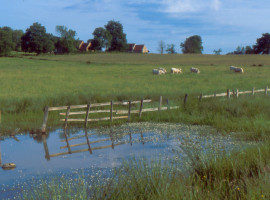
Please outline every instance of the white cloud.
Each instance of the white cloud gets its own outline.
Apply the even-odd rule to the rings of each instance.
[[[163,0],[162,3],[165,7],[164,11],[168,13],[176,13],[193,12],[198,11],[200,9],[200,5],[196,4],[194,4],[194,0]]]
[[[161,2],[160,0],[160,5],[165,9],[160,10],[162,11],[163,10],[163,12],[174,14],[189,13],[201,12],[210,9],[217,10],[219,9],[221,4],[220,0],[203,0],[205,1],[197,0],[162,0]]]
[[[221,5],[221,4],[220,0],[213,0],[212,4],[212,8],[215,10],[219,10],[219,9]]]

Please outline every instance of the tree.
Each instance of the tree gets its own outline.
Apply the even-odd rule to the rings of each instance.
[[[64,26],[56,26],[56,31],[59,35],[60,37],[56,43],[56,46],[55,44],[58,53],[69,53],[74,52],[78,49],[76,49],[77,44],[77,40],[75,39],[76,33],[77,32]]]
[[[94,39],[92,41],[92,48],[96,50],[102,50],[102,48],[105,48],[107,51],[110,45],[112,40],[112,36],[110,32],[107,30],[101,27],[98,28],[96,28],[93,33]]]
[[[5,30],[7,29],[0,28],[0,56],[6,56],[10,55],[11,52],[13,48],[14,44],[12,40],[12,32],[9,30]]]
[[[237,54],[237,55],[241,54],[245,54],[245,48],[246,47],[238,46],[234,52],[233,53],[233,54]]]
[[[176,54],[177,53],[175,49],[175,45],[173,44],[168,44],[167,47],[166,52],[169,54]]]
[[[212,51],[217,55],[221,55],[220,54],[222,51],[222,49],[220,48],[217,50]]]
[[[250,46],[246,46],[245,49],[245,54],[254,54],[254,49]]]
[[[22,50],[21,49],[21,38],[23,35],[24,34],[22,30],[13,30],[12,35],[12,40],[14,44],[14,46],[13,50],[18,51]]]
[[[109,51],[126,51],[127,49],[127,44],[126,35],[123,31],[123,27],[121,23],[113,20],[112,20],[108,22],[106,26],[105,24],[105,29],[111,34],[112,38],[111,37],[111,42],[110,46]]]
[[[161,53],[159,54],[163,54],[165,49],[165,45],[166,46],[164,41],[160,40],[162,41],[159,41],[158,46],[158,51]]]
[[[22,37],[21,39],[22,43],[22,50],[26,52],[35,52],[38,54],[43,53],[50,52],[54,50],[54,46],[53,42],[50,37],[50,35],[46,33],[46,31],[45,27],[38,23],[33,23],[26,31],[26,32]]]
[[[195,35],[193,36],[192,36],[186,39],[185,42],[180,44],[181,49],[182,47],[182,52],[185,53],[196,53],[201,54],[203,50],[202,41],[200,36],[196,35]]]
[[[270,54],[270,35],[269,33],[265,33],[261,35],[263,36],[262,37],[257,39],[257,43],[255,44],[253,48],[254,48],[254,53],[257,54]]]

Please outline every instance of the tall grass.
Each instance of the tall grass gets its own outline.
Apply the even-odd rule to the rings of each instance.
[[[206,159],[198,154],[190,157],[193,161],[188,174],[177,170],[177,165],[182,164],[181,160],[173,165],[166,163],[155,162],[149,163],[142,160],[134,160],[124,164],[123,167],[116,170],[116,174],[112,178],[95,182],[89,177],[82,177],[76,178],[74,184],[69,178],[54,179],[39,186],[34,186],[32,190],[24,193],[24,198],[31,199],[38,197],[41,199],[105,199],[198,199],[270,199],[270,192],[269,188],[270,184],[270,151],[269,142],[263,145],[246,150],[243,152],[235,152],[230,155],[224,154],[217,157],[211,157]]]

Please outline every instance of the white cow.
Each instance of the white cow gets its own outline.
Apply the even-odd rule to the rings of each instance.
[[[244,73],[244,72],[243,68],[233,67],[235,66],[230,66],[230,70],[233,70],[235,72]]]
[[[194,73],[200,73],[200,70],[197,68],[192,68],[194,67],[190,68],[190,71]]]
[[[165,72],[166,74],[167,72],[165,68],[158,68],[158,70],[161,70]]]
[[[234,70],[238,67],[233,66],[230,66],[230,70]]]
[[[177,73],[176,74],[180,73],[181,74],[182,73],[182,69],[180,68],[171,68],[171,73],[173,74]]]
[[[237,68],[233,71],[237,72],[242,73],[244,73],[244,72],[243,68]]]
[[[164,74],[166,73],[162,70],[157,69],[153,69],[152,71],[154,75],[159,75]]]

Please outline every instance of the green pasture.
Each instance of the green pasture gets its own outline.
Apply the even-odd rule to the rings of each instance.
[[[138,100],[141,98],[151,98],[157,101],[161,94],[164,100],[168,98],[173,102],[177,103],[182,101],[184,94],[189,93],[189,98],[193,97],[195,98],[201,93],[205,94],[222,93],[228,89],[239,89],[240,91],[249,90],[253,87],[261,89],[270,84],[270,57],[266,55],[182,55],[135,54],[121,53],[106,54],[108,53],[92,54],[86,54],[62,55],[44,55],[38,56],[18,54],[16,57],[0,58],[0,109],[2,112],[2,127],[14,129],[18,127],[31,128],[40,126],[42,119],[42,111],[45,106],[55,106],[85,104],[90,101],[93,102],[102,102],[112,100]],[[165,67],[169,73],[170,67],[182,67],[183,74],[167,74],[158,76],[152,74],[152,68]],[[229,70],[230,65],[244,68],[244,74],[235,73]],[[201,74],[194,74],[190,73],[190,67],[199,67]]]
[[[54,179],[37,184],[33,183],[31,191],[27,189],[23,194],[23,199],[66,199],[74,197],[81,199],[91,198],[96,199],[269,199],[269,174],[270,162],[269,158],[270,114],[270,99],[269,94],[242,95],[238,98],[233,97],[229,100],[225,97],[198,100],[198,94],[224,93],[227,89],[251,90],[253,86],[258,89],[263,89],[266,85],[270,85],[270,57],[266,55],[185,55],[125,54],[121,53],[105,54],[94,54],[54,55],[28,56],[18,55],[12,58],[0,58],[0,108],[2,116],[0,135],[19,127],[24,130],[35,128],[40,128],[43,115],[43,109],[45,105],[54,106],[85,104],[89,101],[94,102],[148,98],[158,101],[160,95],[171,100],[172,105],[179,105],[180,109],[150,113],[143,113],[142,118],[133,115],[131,122],[146,121],[181,123],[214,126],[219,133],[228,134],[241,139],[257,141],[259,146],[219,157],[213,156],[203,158],[199,155],[190,155],[194,162],[190,170],[189,177],[173,169],[173,165],[167,166],[155,162],[150,166],[144,163],[131,163],[122,167],[116,174],[116,178],[105,182],[91,185],[86,177],[80,177],[70,180],[68,178]],[[169,74],[158,76],[152,74],[152,69],[164,66],[168,71],[172,67],[181,67],[184,73],[175,75]],[[49,127],[59,126],[59,116],[57,112],[49,115]],[[244,74],[233,73],[229,69],[230,65],[244,68]],[[190,74],[189,67],[199,67],[201,74]],[[183,98],[185,93],[189,94],[187,104],[183,106]],[[111,124],[102,122],[94,125],[103,126]],[[116,121],[112,124],[125,123],[125,121]]]

